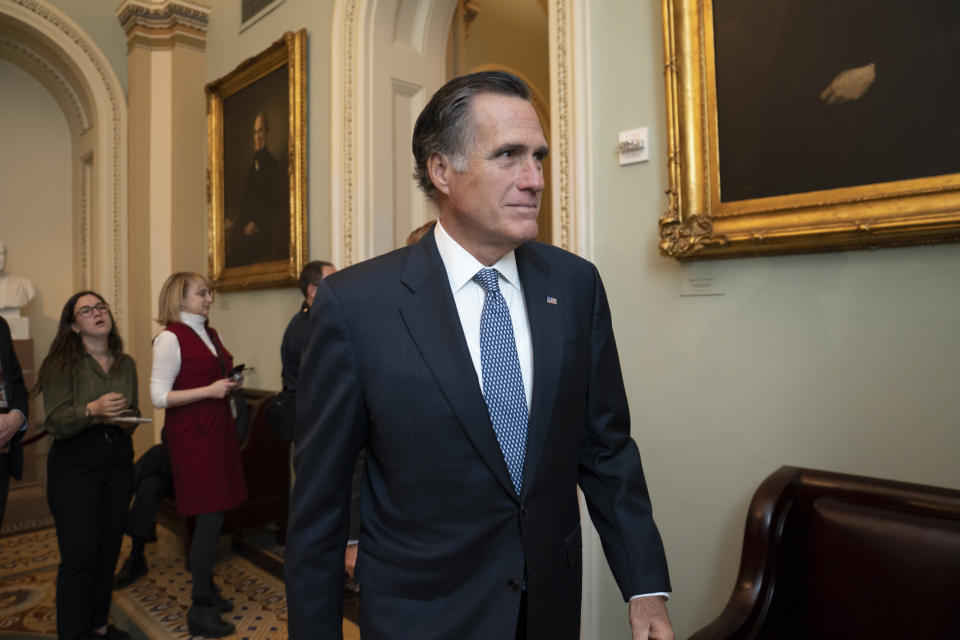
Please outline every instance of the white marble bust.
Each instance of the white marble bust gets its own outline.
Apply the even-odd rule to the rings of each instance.
[[[36,294],[36,289],[29,279],[4,273],[4,269],[6,261],[7,245],[0,239],[0,309],[24,307]]]

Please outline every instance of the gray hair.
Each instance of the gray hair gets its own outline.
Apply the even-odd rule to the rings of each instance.
[[[427,162],[431,156],[438,153],[450,157],[454,171],[462,172],[467,169],[467,157],[474,140],[471,111],[474,96],[483,93],[490,93],[521,98],[530,102],[532,93],[526,83],[515,75],[501,71],[485,71],[454,78],[437,91],[418,117],[412,139],[412,149],[416,165],[413,178],[428,197],[435,198],[436,188],[429,176]]]

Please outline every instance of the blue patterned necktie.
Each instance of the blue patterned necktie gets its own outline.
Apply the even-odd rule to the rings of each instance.
[[[480,343],[483,392],[492,424],[512,481],[518,496],[521,492],[527,435],[528,411],[510,313],[499,287],[499,271],[484,267],[472,278],[485,290],[486,294],[480,318]]]

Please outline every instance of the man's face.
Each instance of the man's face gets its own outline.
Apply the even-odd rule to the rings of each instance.
[[[254,125],[254,147],[257,152],[261,150],[265,147],[267,138],[267,130],[265,125],[264,118],[260,115],[258,115],[255,120]]]
[[[475,95],[472,105],[472,123],[473,143],[467,154],[468,162],[465,172],[456,172],[447,161],[438,187],[442,224],[447,232],[482,263],[489,265],[524,242],[534,239],[537,233],[537,216],[544,186],[542,162],[547,153],[547,144],[533,106],[524,99],[490,93]]]

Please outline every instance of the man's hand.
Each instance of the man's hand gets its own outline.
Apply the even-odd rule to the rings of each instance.
[[[346,546],[345,557],[345,571],[350,579],[354,579],[354,571],[358,553],[358,544],[349,544]]]
[[[845,70],[836,76],[828,87],[822,91],[819,97],[829,105],[841,104],[859,99],[872,85],[876,77],[876,68],[874,62],[866,65]]]
[[[242,233],[246,236],[251,236],[259,233],[259,227],[253,221],[249,221],[245,226]]]
[[[633,599],[629,603],[629,614],[632,633],[632,640],[673,640],[674,635],[665,604],[665,599],[661,596],[646,596]]]
[[[23,424],[23,415],[18,411],[14,411],[4,414],[0,414],[0,449],[6,446],[18,431]]]

